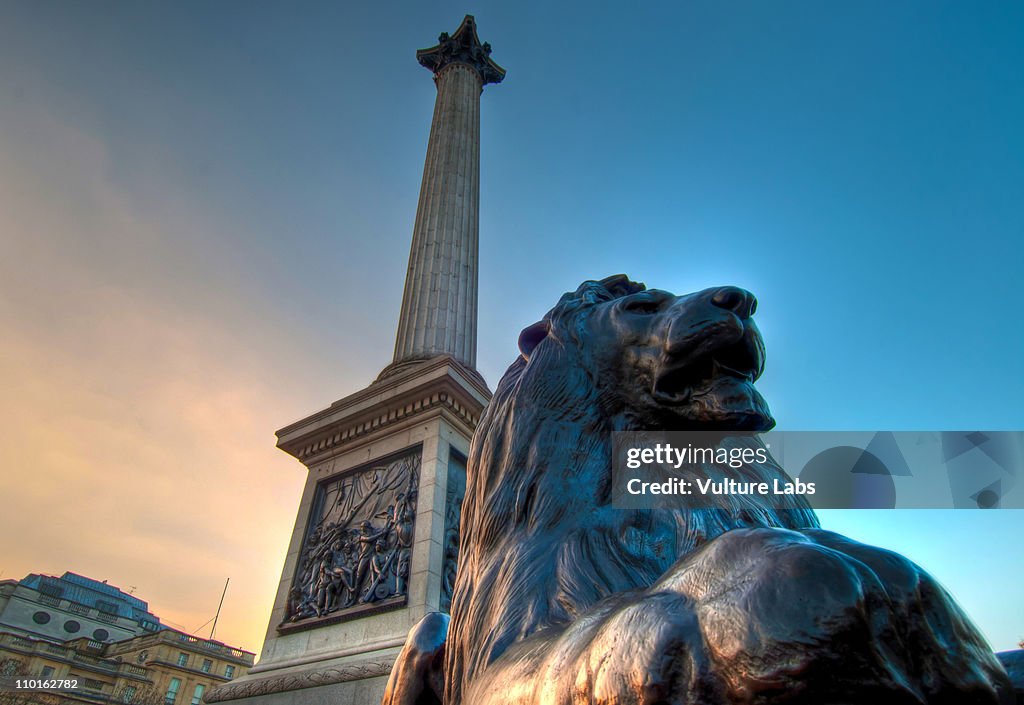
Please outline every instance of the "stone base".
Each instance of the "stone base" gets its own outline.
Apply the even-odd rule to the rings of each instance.
[[[321,663],[306,668],[276,669],[271,672],[250,675],[208,691],[203,699],[205,703],[228,703],[232,705],[377,705],[381,702],[390,672],[398,653],[397,648],[371,656],[342,661],[326,667]]]
[[[248,705],[380,705],[388,679],[387,675],[376,677],[297,690],[285,691],[252,697],[231,702]]]

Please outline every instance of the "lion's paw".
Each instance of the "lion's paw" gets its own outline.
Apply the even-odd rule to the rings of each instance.
[[[920,703],[963,702],[996,703],[1006,699],[1006,676],[988,647],[951,598],[922,569],[897,554],[858,543],[834,533],[817,530],[799,532],[775,529],[742,529],[725,533],[676,565],[652,590],[674,590],[692,600],[713,672],[725,687],[729,702],[803,702],[853,702]]]

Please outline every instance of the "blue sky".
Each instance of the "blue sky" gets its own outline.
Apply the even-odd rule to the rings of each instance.
[[[211,614],[226,573],[233,576],[223,636],[257,647],[273,591],[301,487],[302,468],[274,449],[273,430],[364,386],[390,360],[434,94],[432,79],[413,56],[471,12],[508,78],[482,95],[481,270],[479,368],[492,386],[514,356],[517,333],[582,280],[617,272],[677,292],[734,283],[755,292],[769,357],[761,388],[783,429],[1022,429],[1024,335],[1018,322],[1024,210],[1024,6],[1018,3],[875,2],[597,3],[129,3],[11,2],[0,25],[0,218],[0,322],[4,330],[0,419],[11,432],[0,445],[3,497],[20,499],[0,522],[6,532],[25,516],[82,512],[126,526],[130,539],[67,531],[72,519],[55,518],[53,531],[0,557],[2,577],[67,569],[139,587],[157,611],[193,628]],[[906,553],[935,574],[972,613],[998,649],[1024,638],[1024,557],[1010,543],[1024,532],[1024,511],[828,512],[825,526]],[[150,555],[192,554],[189,585]]]

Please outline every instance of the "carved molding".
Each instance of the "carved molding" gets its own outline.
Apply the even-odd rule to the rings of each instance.
[[[305,445],[294,455],[304,462],[339,445],[346,444],[357,438],[367,435],[416,414],[435,408],[445,408],[452,412],[471,428],[475,428],[480,416],[447,392],[436,392],[397,408],[389,409],[373,418],[334,432]]]
[[[394,663],[394,657],[371,659],[350,664],[341,665],[324,669],[312,670],[251,680],[244,680],[219,686],[207,691],[203,702],[212,703],[271,694],[389,675]]]

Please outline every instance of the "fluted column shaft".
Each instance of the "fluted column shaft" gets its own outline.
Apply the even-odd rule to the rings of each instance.
[[[447,354],[475,369],[478,283],[480,97],[483,85],[481,73],[465,63],[450,63],[436,75],[437,93],[423,174],[395,349],[395,363]]]

